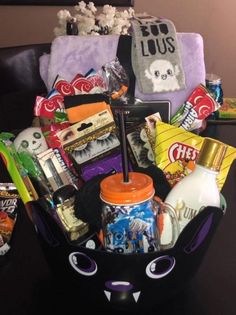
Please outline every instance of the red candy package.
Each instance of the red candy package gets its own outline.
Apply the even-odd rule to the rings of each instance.
[[[62,95],[66,96],[71,95],[75,95],[75,89],[73,85],[69,83],[58,75],[56,78],[55,83],[54,81],[53,88],[54,88]]]
[[[70,126],[70,123],[67,121],[64,122],[58,123],[53,123],[41,127],[43,134],[47,143],[50,148],[56,148],[61,147],[61,143],[56,133],[64,129],[65,129]]]
[[[37,96],[34,108],[34,114],[35,116],[46,117],[52,119],[54,118],[54,112],[57,111],[64,111],[64,96],[60,94],[57,90],[54,90],[45,98],[41,96]]]
[[[87,94],[102,93],[107,90],[106,89],[106,83],[102,76],[97,72],[96,72],[92,69],[84,76],[80,73],[76,75],[70,83],[65,80],[59,76],[57,76],[53,86],[59,93],[65,96],[69,96],[81,94]]]
[[[202,122],[213,112],[219,108],[219,104],[214,100],[207,90],[203,85],[199,85],[192,93],[187,100],[181,107],[177,112],[171,119],[171,124],[184,129],[190,131],[200,128],[202,126]]]

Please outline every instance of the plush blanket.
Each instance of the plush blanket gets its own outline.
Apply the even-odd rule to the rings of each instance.
[[[49,92],[57,75],[59,75],[67,81],[71,81],[78,72],[84,74],[93,67],[96,71],[100,70],[102,65],[114,59],[116,55],[119,37],[118,35],[101,35],[99,36],[61,36],[54,39],[51,46],[51,53],[40,56],[40,74],[48,89]],[[201,35],[196,33],[177,33],[185,76],[185,80],[186,88],[178,91],[172,92],[144,94],[139,91],[137,83],[135,89],[135,97],[145,101],[160,100],[169,100],[171,103],[171,114],[174,114],[179,107],[183,104],[196,86],[201,83],[205,84],[205,72],[204,52],[203,39]]]

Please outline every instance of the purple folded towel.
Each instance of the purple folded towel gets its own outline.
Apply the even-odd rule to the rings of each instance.
[[[40,57],[40,74],[50,92],[53,82],[58,74],[66,80],[70,82],[78,72],[84,74],[91,68],[94,68],[96,71],[101,69],[101,66],[114,59],[116,55],[119,37],[118,35],[102,35],[98,36],[60,36],[53,40],[50,55],[44,55]],[[186,88],[178,91],[161,93],[144,94],[139,91],[136,82],[135,97],[141,100],[147,101],[160,100],[170,100],[172,105],[171,114],[174,114],[179,107],[184,103],[195,87],[201,83],[205,85],[205,78],[206,72],[205,68],[204,55],[203,39],[201,35],[196,33],[177,33],[177,37],[179,41],[182,61],[185,77]]]
[[[52,42],[50,58],[48,69],[48,82],[47,86],[51,88],[57,75],[59,75],[67,81],[71,81],[77,73],[84,74],[93,67],[96,71],[101,70],[101,66],[111,61],[115,58],[118,44],[119,36],[98,35],[90,35],[88,36],[62,36],[58,37]]]

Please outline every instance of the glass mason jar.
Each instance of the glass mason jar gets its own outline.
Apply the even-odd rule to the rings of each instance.
[[[151,177],[145,174],[134,172],[129,172],[129,182],[123,182],[123,173],[118,173],[110,176],[103,179],[100,185],[100,196],[103,203],[102,208],[102,222],[104,238],[104,245],[106,250],[118,253],[142,253],[151,252],[159,250],[159,239],[157,225],[157,213],[154,200],[153,201],[154,191],[153,182]]]

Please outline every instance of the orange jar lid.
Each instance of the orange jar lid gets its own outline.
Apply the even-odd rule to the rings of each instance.
[[[145,174],[136,172],[129,172],[129,182],[123,182],[123,173],[117,173],[113,175],[107,177],[102,180],[100,184],[100,196],[103,201],[113,205],[133,204],[143,202],[153,197],[154,193],[153,181],[151,177]]]

